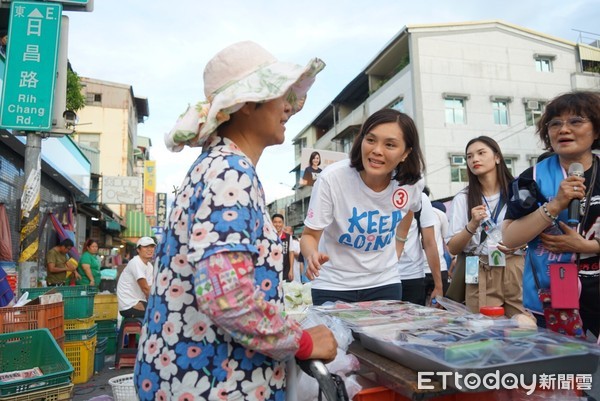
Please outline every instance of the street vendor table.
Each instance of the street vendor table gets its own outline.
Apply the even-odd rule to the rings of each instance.
[[[354,341],[349,347],[348,352],[356,356],[360,363],[361,368],[360,373],[375,382],[382,385],[411,400],[415,400],[428,399],[454,393],[456,390],[450,389],[443,390],[441,382],[433,381],[427,384],[433,386],[433,389],[424,390],[418,388],[418,383],[417,372],[385,357],[365,349],[361,345],[359,341]]]
[[[522,327],[511,319],[491,319],[484,315],[460,313],[396,301],[370,301],[358,303],[337,303],[313,308],[317,313],[339,322],[353,333],[354,340],[348,351],[359,359],[361,374],[379,385],[382,392],[387,392],[384,398],[359,399],[358,401],[374,400],[399,401],[428,399],[438,401],[496,401],[501,394],[506,400],[528,400],[527,391],[536,399],[546,399],[551,392],[553,397],[570,396],[577,396],[576,390],[591,390],[592,374],[598,369],[599,351],[597,347],[559,334],[529,326]]]
[[[396,393],[395,401],[419,400],[442,401],[478,401],[495,400],[499,391],[508,394],[517,394],[527,397],[521,390],[498,390],[468,393],[461,393],[451,388],[443,389],[441,382],[433,380],[426,385],[433,387],[432,389],[419,389],[417,372],[383,356],[363,348],[359,341],[353,341],[347,352],[357,357],[361,367],[359,373],[377,384],[384,386]],[[568,391],[564,391],[564,395],[581,396],[580,392],[572,389],[568,395]],[[536,390],[534,394],[540,394],[541,390]],[[520,396],[514,399],[521,399]]]

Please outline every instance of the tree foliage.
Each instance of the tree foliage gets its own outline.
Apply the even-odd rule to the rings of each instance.
[[[67,87],[66,106],[67,110],[77,111],[85,106],[85,97],[82,93],[82,86],[80,80],[80,78],[77,73],[68,68],[67,71]]]

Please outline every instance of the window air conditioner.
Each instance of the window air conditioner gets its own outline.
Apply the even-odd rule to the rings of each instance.
[[[528,100],[527,103],[527,108],[531,110],[535,110],[539,109],[539,102],[535,100]]]

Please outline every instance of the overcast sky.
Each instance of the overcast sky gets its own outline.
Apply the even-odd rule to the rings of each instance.
[[[600,2],[596,0],[547,1],[505,0],[501,2],[448,0],[430,1],[373,0],[229,1],[178,0],[174,1],[140,0],[95,0],[94,12],[66,12],[70,19],[69,44],[69,59],[74,70],[82,76],[132,85],[135,96],[148,98],[150,115],[146,122],[138,125],[138,134],[152,139],[151,158],[157,161],[157,192],[168,192],[171,198],[173,186],[179,186],[188,168],[199,153],[198,149],[187,148],[179,153],[171,153],[164,147],[163,134],[169,131],[179,115],[188,105],[204,99],[202,77],[205,64],[214,54],[231,43],[243,40],[255,40],[281,60],[304,65],[312,57],[322,58],[328,66],[318,76],[303,110],[287,123],[286,144],[266,149],[259,163],[258,170],[269,201],[293,192],[289,189],[294,183],[294,175],[287,173],[295,166],[292,140],[366,65],[403,26],[415,24],[478,21],[497,19],[549,35],[575,42],[579,41],[580,33],[575,30],[600,34]],[[600,37],[584,34],[584,43]]]

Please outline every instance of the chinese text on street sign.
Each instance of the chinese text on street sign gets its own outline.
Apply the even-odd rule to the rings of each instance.
[[[11,4],[5,77],[2,88],[2,106],[0,110],[0,126],[11,129],[37,131],[51,130],[52,116],[52,110],[56,73],[62,9],[62,4],[34,2],[16,1]]]

